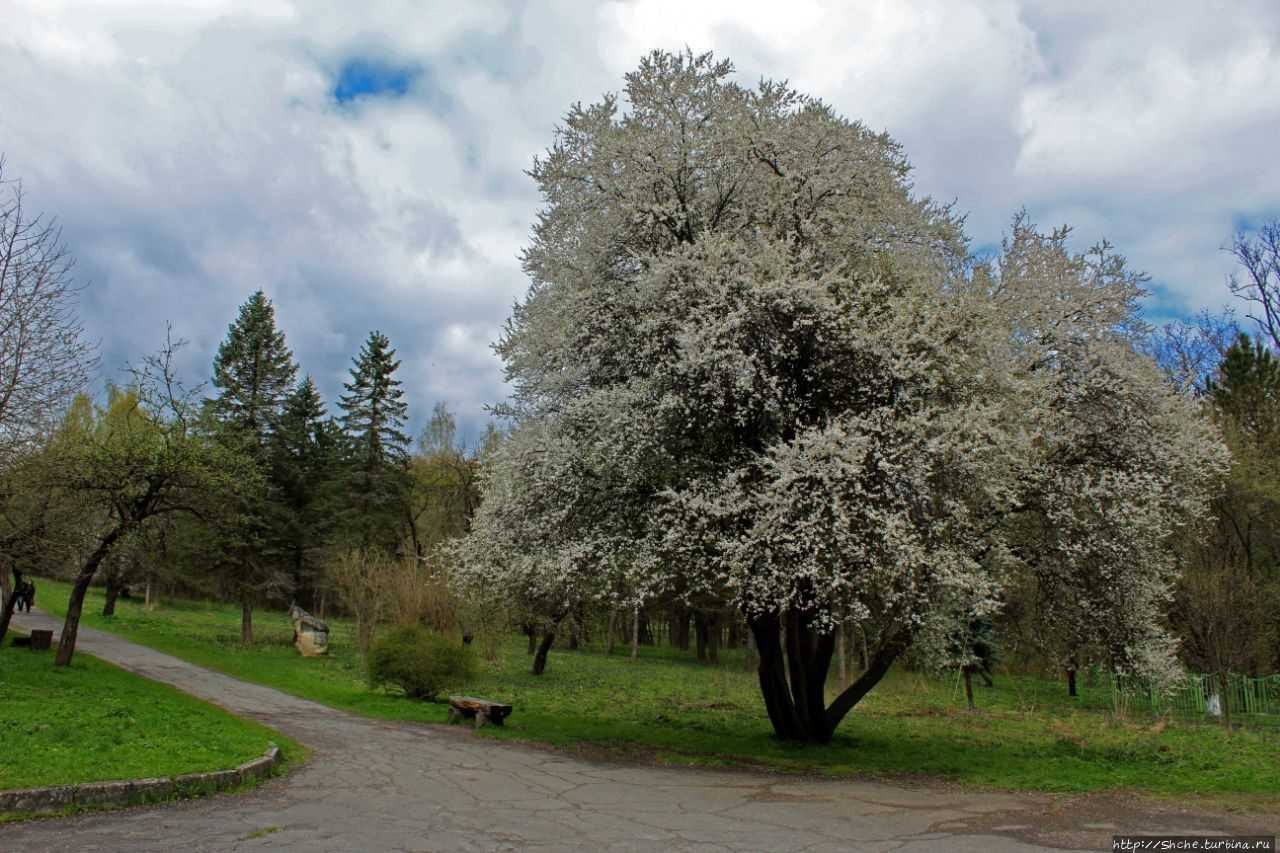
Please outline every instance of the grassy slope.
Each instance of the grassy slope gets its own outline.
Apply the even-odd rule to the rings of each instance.
[[[299,747],[260,725],[236,717],[167,686],[135,676],[86,655],[78,655],[70,668],[54,668],[52,652],[37,653],[7,645],[0,654],[0,789],[174,775],[228,768],[261,755],[273,741],[289,754],[300,755]]]
[[[1228,737],[1219,727],[1142,719],[1126,720],[1069,706],[1061,685],[1033,678],[1001,677],[995,688],[978,688],[979,714],[968,714],[959,685],[901,672],[893,672],[844,722],[828,747],[790,745],[773,740],[753,675],[744,671],[740,657],[723,667],[705,667],[676,650],[643,648],[639,662],[603,657],[597,649],[552,652],[546,676],[531,677],[521,641],[511,640],[472,683],[457,686],[473,694],[511,702],[517,708],[505,728],[483,730],[489,737],[526,739],[565,746],[586,744],[622,752],[643,752],[674,763],[753,764],[837,774],[920,774],[987,786],[1079,793],[1119,786],[1178,796],[1256,794],[1265,802],[1280,805],[1280,769],[1274,732],[1242,731]],[[238,643],[239,610],[210,604],[174,603],[145,614],[136,602],[122,601],[113,620],[97,616],[102,601],[95,591],[87,606],[85,621],[206,666],[345,709],[380,718],[443,722],[444,706],[411,701],[368,690],[355,652],[352,624],[331,619],[331,656],[302,660],[291,647],[291,625],[281,613],[259,613],[254,626],[260,643],[246,648]],[[67,587],[45,582],[43,604],[54,609],[65,600]]]

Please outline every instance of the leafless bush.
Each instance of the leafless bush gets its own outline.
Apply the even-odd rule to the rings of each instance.
[[[394,624],[424,624],[441,633],[450,633],[457,629],[459,623],[460,601],[449,586],[447,568],[430,558],[420,559],[407,557],[389,566],[388,583],[389,599],[387,603],[388,621]]]
[[[462,603],[449,585],[447,569],[438,562],[413,557],[391,558],[375,552],[345,550],[335,555],[332,572],[334,585],[341,601],[357,620],[357,641],[361,654],[367,652],[374,629],[379,624],[408,625],[419,624],[426,625],[441,633],[450,633],[458,629]]]

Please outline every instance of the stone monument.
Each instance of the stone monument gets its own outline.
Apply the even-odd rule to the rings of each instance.
[[[290,608],[289,613],[294,623],[294,631],[295,637],[294,644],[302,656],[314,656],[327,654],[328,648],[328,629],[325,623],[304,610],[295,603]]]

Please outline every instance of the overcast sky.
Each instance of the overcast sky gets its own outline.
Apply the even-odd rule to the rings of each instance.
[[[652,48],[707,50],[734,61],[741,83],[780,78],[904,144],[919,193],[958,203],[976,247],[997,245],[1013,213],[1023,205],[1040,225],[1071,224],[1080,249],[1104,237],[1152,276],[1149,314],[1154,321],[1225,304],[1231,259],[1219,247],[1234,232],[1280,215],[1280,5],[1273,0],[1033,3],[926,0],[867,2],[648,0],[641,2],[322,2],[318,0],[191,0],[163,3],[0,0],[0,142],[8,178],[21,178],[31,206],[57,215],[86,288],[80,309],[90,337],[101,342],[103,378],[162,344],[167,320],[189,344],[182,363],[190,380],[207,379],[214,350],[247,295],[264,288],[297,359],[332,402],[362,341],[375,327],[389,336],[400,357],[416,433],[436,399],[448,400],[472,436],[485,418],[483,405],[504,397],[501,366],[489,348],[526,283],[517,261],[540,201],[526,170],[573,101],[597,101]]]

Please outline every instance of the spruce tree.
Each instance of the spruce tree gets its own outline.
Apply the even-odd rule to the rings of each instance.
[[[1223,357],[1218,376],[1207,383],[1212,400],[1219,413],[1252,438],[1260,438],[1277,429],[1277,415],[1280,411],[1280,360],[1260,341],[1255,341],[1247,333],[1241,333]]]
[[[281,418],[298,369],[287,346],[283,332],[276,329],[273,305],[259,289],[242,305],[216,355],[213,366],[213,384],[219,394],[205,402],[215,424],[215,434],[227,447],[244,453],[254,460],[266,487],[240,495],[233,522],[211,529],[210,568],[220,586],[240,602],[242,609],[242,642],[253,643],[252,607],[261,594],[287,586],[288,578],[280,569],[284,561],[283,544],[289,533],[288,513],[274,479],[268,443]]]
[[[1265,328],[1260,340],[1242,332],[1224,354],[1215,377],[1206,384],[1213,412],[1231,453],[1231,470],[1213,504],[1213,522],[1189,542],[1172,613],[1182,639],[1181,656],[1188,665],[1202,672],[1244,672],[1273,670],[1280,662],[1280,357],[1266,345]]]
[[[959,629],[953,638],[952,647],[947,651],[959,660],[965,687],[968,711],[976,710],[972,686],[972,675],[978,675],[987,686],[993,686],[994,668],[1002,662],[1002,655],[995,636],[994,625],[990,617],[974,618]]]
[[[344,490],[348,497],[346,530],[348,542],[362,550],[379,550],[389,553],[396,551],[407,515],[406,500],[407,483],[406,464],[409,438],[402,430],[408,414],[400,383],[393,375],[400,365],[387,337],[374,330],[353,361],[350,383],[343,384],[347,392],[338,402],[343,411],[341,422],[347,445],[347,471]]]
[[[279,496],[288,513],[285,547],[296,596],[307,601],[309,608],[323,610],[322,567],[318,558],[329,538],[331,507],[325,499],[326,483],[331,479],[341,443],[338,427],[326,414],[326,407],[309,375],[303,380],[286,400],[271,441],[273,469],[272,479],[279,488]]]
[[[210,411],[226,430],[257,448],[254,452],[260,455],[292,389],[298,369],[286,344],[284,333],[276,329],[273,305],[259,289],[241,306],[236,320],[229,326],[227,337],[219,347],[214,362],[213,385],[220,393],[208,402]]]

